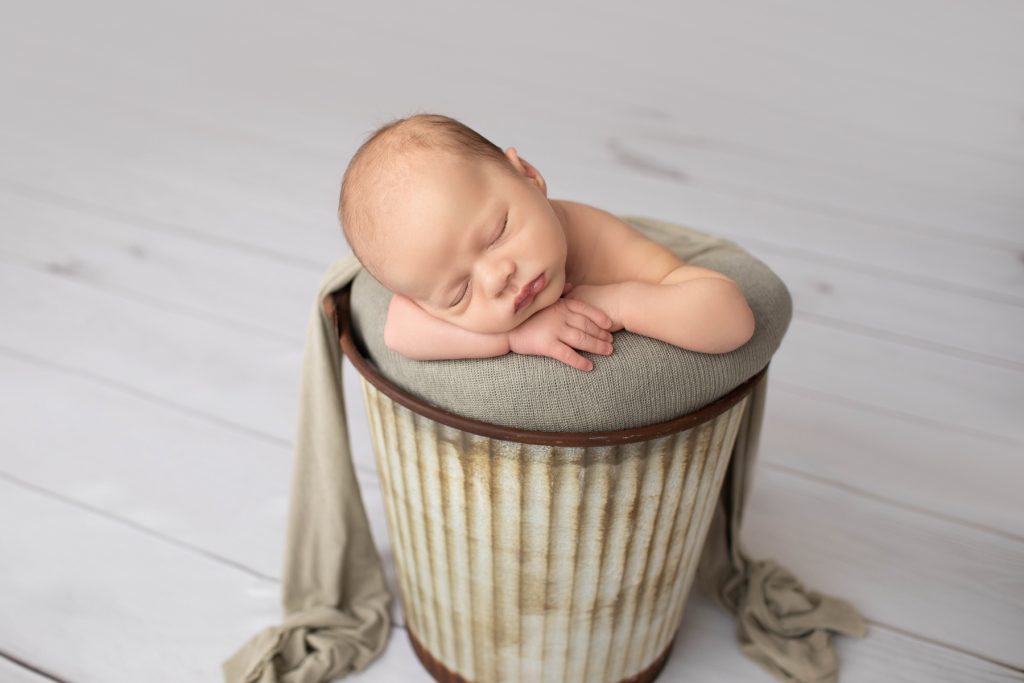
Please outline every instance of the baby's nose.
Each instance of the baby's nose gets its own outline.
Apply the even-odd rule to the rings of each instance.
[[[510,260],[505,259],[498,262],[492,268],[489,277],[489,288],[492,296],[497,297],[503,294],[510,285],[512,278],[516,271],[515,264]]]

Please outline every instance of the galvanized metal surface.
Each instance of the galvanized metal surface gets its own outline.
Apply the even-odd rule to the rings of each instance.
[[[362,378],[403,605],[409,629],[429,652],[448,669],[473,682],[538,681],[557,683],[614,683],[646,669],[665,650],[678,628],[747,398],[709,421],[685,431],[640,443],[584,448],[524,444],[478,436],[434,421],[399,405]]]

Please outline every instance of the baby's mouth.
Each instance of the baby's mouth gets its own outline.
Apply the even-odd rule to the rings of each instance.
[[[530,303],[535,298],[536,294],[542,290],[547,283],[545,274],[542,272],[538,277],[525,286],[515,300],[515,307],[514,311],[516,313]]]

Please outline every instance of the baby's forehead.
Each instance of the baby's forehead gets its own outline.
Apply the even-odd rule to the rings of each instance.
[[[493,186],[482,174],[467,166],[459,167],[438,164],[419,167],[404,171],[391,182],[381,186],[377,204],[383,212],[389,213],[400,223],[421,224],[422,219],[447,217],[454,218],[464,218],[466,213],[476,210],[474,206],[492,194]]]
[[[419,192],[428,192],[432,194],[443,194],[455,191],[454,182],[434,182],[452,177],[452,166],[442,158],[437,158],[433,162],[422,153],[411,153],[405,152],[401,158],[393,159],[380,167],[368,190],[375,195],[375,199],[386,202],[393,207],[410,201]]]
[[[431,267],[422,262],[415,250],[402,247],[392,252],[391,257],[384,265],[384,283],[392,292],[400,294],[420,303],[426,303],[436,307],[436,294],[448,283],[445,279],[446,274],[443,269]]]

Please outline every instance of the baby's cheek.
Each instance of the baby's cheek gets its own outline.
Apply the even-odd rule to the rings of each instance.
[[[563,295],[564,285],[556,287],[549,287],[549,291],[544,292],[544,296],[542,299],[542,303],[545,307],[554,303],[560,299]]]

